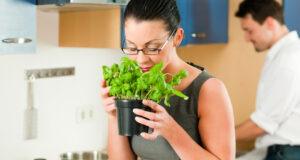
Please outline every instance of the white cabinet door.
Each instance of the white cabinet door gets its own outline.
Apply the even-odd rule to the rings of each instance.
[[[0,0],[0,54],[10,54],[31,53],[35,53],[36,43],[36,7],[33,0]],[[28,43],[22,43],[18,44],[14,43],[6,43],[2,41],[12,38],[27,38],[33,40]]]

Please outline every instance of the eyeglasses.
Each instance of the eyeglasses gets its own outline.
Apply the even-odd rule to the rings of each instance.
[[[166,45],[174,34],[176,33],[177,29],[176,27],[164,43],[160,48],[145,48],[139,49],[134,47],[130,47],[126,48],[128,47],[123,48],[123,47],[121,48],[124,54],[129,55],[138,55],[139,52],[142,51],[144,55],[155,55],[159,54],[161,50],[163,50]]]

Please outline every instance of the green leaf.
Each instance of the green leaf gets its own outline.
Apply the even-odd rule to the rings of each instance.
[[[126,73],[123,75],[123,77],[124,81],[127,82],[131,82],[132,77],[132,73],[130,72]]]
[[[169,101],[170,97],[168,94],[167,94],[164,99],[164,104],[169,107],[170,105]]]
[[[174,75],[170,83],[172,86],[175,86],[180,84],[181,80],[187,76],[187,72],[185,70],[181,70],[178,74]]]
[[[175,90],[173,90],[173,94],[175,94],[175,95],[180,97],[184,99],[185,100],[189,99],[188,98],[186,95],[179,91]]]
[[[153,72],[156,73],[161,71],[163,67],[163,63],[161,62],[157,64],[152,67],[149,72]]]

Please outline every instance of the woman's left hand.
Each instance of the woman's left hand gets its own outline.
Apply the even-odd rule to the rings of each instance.
[[[153,132],[151,133],[144,133],[146,132],[141,133],[141,136],[146,139],[150,140],[154,140],[155,139],[160,135],[166,138],[172,136],[172,134],[176,131],[172,131],[177,127],[174,127],[178,124],[176,122],[169,114],[165,109],[164,107],[150,100],[143,100],[143,104],[151,108],[152,112],[147,111],[140,109],[134,109],[133,112],[137,115],[138,115],[135,119],[137,122],[142,124],[151,128],[153,128]]]

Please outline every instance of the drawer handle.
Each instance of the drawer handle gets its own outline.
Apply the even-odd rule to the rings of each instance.
[[[198,33],[193,33],[190,35],[194,38],[197,38],[202,39],[206,38],[206,34],[202,32]]]

